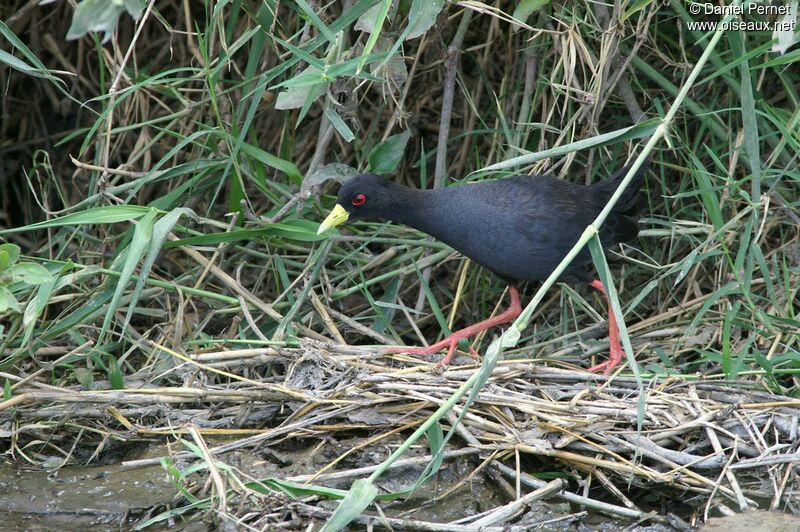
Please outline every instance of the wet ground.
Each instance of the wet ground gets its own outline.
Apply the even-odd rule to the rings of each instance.
[[[167,505],[182,506],[185,502],[161,465],[131,468],[120,465],[74,466],[45,471],[29,468],[19,464],[0,465],[0,524],[3,531],[32,530],[127,530],[163,511]],[[482,475],[469,476],[475,465],[465,459],[452,461],[441,469],[435,480],[424,485],[408,499],[381,506],[388,516],[414,522],[446,523],[502,506],[508,498],[494,481]],[[690,529],[683,523],[659,519],[638,524],[591,514],[563,502],[551,499],[535,502],[526,508],[507,530],[584,531],[640,531],[657,532]],[[776,512],[751,512],[723,518],[713,518],[699,529],[704,532],[792,532],[800,530],[800,517]],[[304,463],[314,470],[319,469],[300,452],[291,462],[290,471],[276,471],[274,465],[248,452],[234,452],[226,456],[226,463],[261,478],[273,476],[280,478],[309,472],[299,465]],[[204,511],[194,511],[189,521],[167,521],[147,530],[176,530],[197,531],[213,529]],[[415,467],[395,470],[382,484],[383,489],[398,490],[412,483],[420,473]],[[332,509],[337,503],[324,500],[318,505]]]
[[[700,532],[797,532],[800,528],[800,517],[788,514],[776,512],[749,512],[727,517],[723,517],[711,518],[705,525],[700,528]]]
[[[174,499],[177,491],[172,485],[162,467],[154,466],[129,470],[116,465],[88,467],[84,466],[67,467],[54,471],[27,470],[22,466],[0,465],[0,512],[3,530],[78,530],[86,526],[93,530],[117,530],[131,526],[153,508],[160,507]]]

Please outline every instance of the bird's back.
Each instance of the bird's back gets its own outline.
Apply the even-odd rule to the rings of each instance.
[[[426,218],[431,221],[430,226],[421,228],[507,280],[543,280],[551,273],[605,206],[627,171],[626,166],[608,180],[587,186],[579,185],[546,176],[519,176],[429,191],[434,200]],[[634,238],[638,231],[636,220],[637,193],[644,174],[643,168],[631,182],[600,229],[601,240],[605,248]],[[589,278],[585,268],[592,261],[588,249],[584,248],[562,275],[561,280],[585,280]]]

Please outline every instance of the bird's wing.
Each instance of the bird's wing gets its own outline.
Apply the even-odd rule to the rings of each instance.
[[[592,197],[582,193],[586,189],[568,182],[549,177],[529,176],[520,176],[512,179],[515,214],[515,227],[519,232],[538,244],[563,248],[566,242],[575,242],[586,227],[594,218],[600,210]]]
[[[518,232],[526,237],[531,244],[538,248],[544,248],[556,252],[567,251],[579,238],[583,231],[593,218],[574,209],[574,206],[566,205],[548,205],[533,209],[520,209],[515,218],[514,226]]]
[[[514,179],[514,194],[517,211],[515,222],[515,228],[531,240],[535,240],[538,245],[562,248],[575,243],[588,225],[592,222],[604,207],[610,191],[596,187],[587,187],[552,178],[529,176],[521,176]],[[611,214],[600,229],[600,238],[605,247],[613,246],[616,242],[629,240],[634,237],[638,231],[635,220],[615,210]]]

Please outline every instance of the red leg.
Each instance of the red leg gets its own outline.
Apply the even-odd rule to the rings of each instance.
[[[390,348],[384,351],[384,353],[405,353],[417,355],[427,355],[435,353],[447,347],[448,351],[447,355],[436,365],[439,367],[449,364],[455,352],[459,341],[476,335],[480,332],[505,323],[512,321],[521,314],[522,309],[518,292],[515,287],[509,285],[509,290],[511,301],[509,308],[502,313],[496,316],[472,325],[454,332],[441,341],[427,347],[415,348]],[[477,357],[477,355],[472,348],[470,348],[471,354]]]
[[[609,375],[622,360],[623,350],[620,343],[619,330],[617,324],[615,315],[601,281],[597,279],[588,284],[598,290],[604,297],[608,305],[608,316],[609,352],[609,359],[605,362],[589,368],[588,372],[600,372],[602,369],[605,375]]]

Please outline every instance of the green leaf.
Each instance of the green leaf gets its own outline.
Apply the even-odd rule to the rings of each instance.
[[[371,33],[376,30],[377,20],[379,13],[382,7],[382,3],[377,3],[365,11],[358,19],[354,27],[355,30]],[[393,0],[392,6],[396,12],[397,1]],[[377,27],[379,31],[380,27]]]
[[[385,99],[390,94],[397,92],[406,84],[408,77],[408,71],[402,54],[396,51],[392,52],[391,41],[382,35],[376,46],[376,52],[382,55],[385,58],[379,63],[374,63],[370,65],[370,72],[381,79],[383,83],[380,86],[381,94]]]
[[[61,81],[59,78],[55,78],[49,71],[43,71],[32,66],[22,60],[3,50],[0,50],[0,62],[15,70],[31,76]]]
[[[312,65],[305,68],[296,75],[274,86],[274,88],[306,88],[318,85],[324,82],[328,82],[332,80],[329,70],[331,66],[326,64],[323,69]]]
[[[381,29],[391,6],[392,0],[381,0],[380,8],[376,16],[373,31],[370,33],[366,43],[357,68],[356,73],[360,73],[366,62],[367,57],[371,52],[377,42],[380,35]]]
[[[444,5],[444,0],[414,0],[410,13],[410,17],[409,25],[406,31],[405,40],[409,40],[417,38],[424,34],[435,24],[436,20]]]
[[[46,307],[59,279],[59,274],[50,276],[50,280],[39,285],[36,296],[27,304],[23,315],[23,320],[22,324],[24,333],[20,346],[24,349],[27,345],[33,333],[37,319],[42,313]],[[69,263],[62,268],[62,272],[69,268]]]
[[[358,479],[352,485],[345,498],[341,501],[331,517],[321,530],[321,532],[335,532],[344,528],[356,517],[373,502],[378,493],[378,489],[372,482],[367,479]]]
[[[7,379],[5,379],[3,396],[3,400],[6,401],[10,400],[12,397],[12,391],[10,381]]]
[[[418,277],[420,283],[432,312],[444,336],[448,336],[451,332],[446,319],[430,287],[430,283],[425,278],[422,272],[417,265],[416,262],[413,262],[414,270]]]
[[[107,369],[108,378],[111,388],[115,390],[119,390],[124,389],[124,379],[117,360],[114,356],[109,355],[108,358],[108,371]]]
[[[274,478],[269,478],[256,482],[252,482],[244,484],[249,488],[269,495],[269,491],[264,489],[264,486],[276,491],[279,491],[293,498],[297,498],[309,496],[320,496],[335,499],[343,499],[348,493],[344,490],[304,483],[297,483],[285,480]]]
[[[0,272],[2,272],[15,264],[19,257],[20,253],[20,249],[17,245],[9,243],[0,244]]]
[[[356,137],[341,117],[332,107],[327,107],[323,110],[325,115],[342,138],[348,143],[354,140]]]
[[[164,244],[170,232],[181,216],[186,215],[196,218],[196,214],[191,209],[185,208],[179,208],[172,211],[153,224],[153,227],[147,243],[147,254],[140,269],[139,276],[128,305],[128,309],[122,329],[126,329],[129,324],[136,304],[154,263]],[[147,218],[138,223],[143,224]]]
[[[142,217],[150,211],[148,207],[133,205],[117,205],[113,206],[100,207],[66,215],[58,218],[36,223],[26,226],[8,229],[0,231],[0,235],[62,226],[92,224],[111,223],[126,221],[130,222]]]
[[[396,309],[393,305],[397,299],[402,279],[398,276],[392,278],[389,283],[380,299],[380,303],[386,303],[387,307],[378,303],[377,306],[382,307],[382,312],[376,313],[377,317],[371,327],[372,330],[378,333],[382,333],[391,325]]]
[[[329,163],[329,164],[319,167],[310,174],[306,175],[301,186],[301,193],[306,193],[315,187],[323,184],[330,180],[343,184],[350,178],[358,174],[356,169],[347,165],[338,163]]]
[[[759,366],[765,371],[768,376],[773,374],[775,364],[764,356],[757,348],[753,352],[754,357]]]
[[[149,213],[136,223],[133,236],[125,251],[119,255],[117,262],[122,262],[122,266],[113,296],[108,306],[97,342],[98,346],[109,329],[114,315],[118,307],[123,294],[130,280],[139,261],[143,256],[150,243],[157,214],[156,209],[151,209]],[[129,306],[134,306],[132,301]]]
[[[229,244],[234,242],[252,240],[265,237],[277,237],[300,242],[312,242],[328,240],[328,236],[315,234],[320,224],[309,220],[284,220],[284,221],[266,225],[257,229],[243,229],[197,236],[189,237],[164,243],[163,248],[167,249],[186,245],[193,246],[205,246],[225,243]]]
[[[406,131],[396,135],[392,135],[372,149],[368,157],[370,171],[377,174],[388,174],[393,172],[397,167],[402,159],[407,144],[411,136],[410,132]]]
[[[744,61],[739,66],[741,78],[740,97],[745,151],[748,156],[752,179],[751,200],[758,201],[760,195],[761,161],[758,126],[756,116],[756,106],[752,83],[751,74],[748,61]],[[741,57],[746,55],[745,33],[741,32],[728,32],[727,37],[734,57]]]
[[[144,7],[144,0],[83,0],[74,12],[71,24],[66,36],[67,41],[77,39],[90,32],[104,32],[102,43],[106,43],[114,32],[119,18],[125,9],[134,20],[138,20]]]
[[[707,214],[712,223],[717,231],[721,229],[725,223],[720,199],[716,192],[719,188],[712,183],[711,176],[698,157],[689,151],[689,156],[694,166],[691,170],[691,174],[696,180],[698,185],[697,190],[701,198]]]
[[[430,471],[429,475],[435,474],[439,470],[444,459],[445,441],[443,432],[440,424],[436,423],[425,433],[428,440],[430,451],[433,458],[432,462],[428,468]]]
[[[94,293],[88,300],[61,319],[51,321],[34,340],[34,345],[43,345],[49,340],[64,334],[68,334],[77,327],[93,320],[102,315],[102,310],[111,298],[115,289],[113,285]],[[62,276],[57,282],[54,291],[67,286],[73,287],[76,279],[84,276],[83,272],[79,275],[74,274]],[[7,369],[24,351],[19,350],[12,355],[0,360],[0,369]],[[96,276],[96,269],[86,267],[84,271],[86,275]],[[43,287],[48,287],[49,283],[39,286],[40,293]],[[41,296],[37,293],[37,305]]]
[[[323,235],[317,235],[319,223],[309,220],[284,220],[284,221],[267,225],[267,226],[258,230],[263,235],[278,237],[290,240],[305,242],[314,242],[326,239]]]
[[[30,262],[24,262],[14,265],[9,269],[8,274],[11,275],[12,281],[21,281],[29,285],[39,285],[51,281],[52,277],[49,271],[41,265]]]
[[[336,44],[336,36],[320,18],[311,6],[307,2],[306,0],[294,0],[306,16],[311,24],[332,44]]]
[[[65,89],[66,83],[61,79],[55,76],[55,74],[64,75],[75,75],[67,71],[48,69],[28,47],[16,35],[6,24],[0,21],[0,34],[8,40],[12,48],[22,54],[28,61],[27,63],[0,49],[0,62],[5,63],[10,67],[32,76],[45,78],[51,81],[58,89],[63,94],[77,103],[82,103],[69,96]]]
[[[755,48],[740,56],[735,55],[730,61],[726,61],[724,65],[716,69],[706,77],[696,83],[696,86],[702,86],[706,84],[710,81],[729,72],[743,63],[748,61],[753,58],[763,56],[770,48],[770,43],[767,42],[758,47]],[[759,65],[750,67],[753,70],[760,67],[766,66],[766,63],[759,63]]]
[[[800,40],[800,33],[796,33],[796,21],[798,18],[798,0],[792,0],[791,3],[784,4],[789,8],[787,13],[777,21],[776,29],[773,32],[773,43],[772,51],[780,53],[781,55],[785,54],[788,49]]]
[[[512,15],[512,17],[521,22],[525,23],[530,15],[534,12],[549,4],[551,0],[522,0],[517,5]]]
[[[798,49],[789,53],[776,58],[766,62],[757,64],[752,67],[752,69],[760,69],[787,64],[791,64],[800,60],[800,49]]]
[[[534,153],[520,156],[487,166],[472,173],[491,173],[499,170],[503,170],[531,164],[540,160],[559,156],[589,148],[595,148],[643,137],[650,136],[661,123],[661,119],[655,118],[640,122],[632,126],[597,135],[593,137]]]
[[[328,82],[324,82],[321,70],[315,66],[309,65],[294,77],[280,85],[287,88],[287,89],[279,93],[276,99],[275,108],[281,110],[285,110],[294,109],[302,107],[311,94],[314,93],[313,99],[316,99]]]
[[[634,0],[626,10],[625,10],[620,18],[620,23],[623,22],[631,16],[645,8],[655,0]]]
[[[243,143],[240,150],[247,155],[270,167],[283,172],[297,185],[302,184],[302,175],[296,166],[291,162],[280,158],[267,152],[262,149],[247,143]]]
[[[271,35],[272,39],[280,44],[289,51],[297,58],[317,68],[322,71],[326,68],[326,62],[322,59],[316,57],[301,47],[296,46],[287,41],[281,39],[275,35]],[[281,86],[284,84],[280,84],[277,86]]]
[[[4,286],[0,286],[0,316],[8,311],[18,313],[20,310],[19,303],[11,292]]]
[[[91,390],[93,386],[93,376],[92,371],[86,368],[82,367],[78,367],[74,369],[74,374],[76,379],[83,388],[85,390]]]

